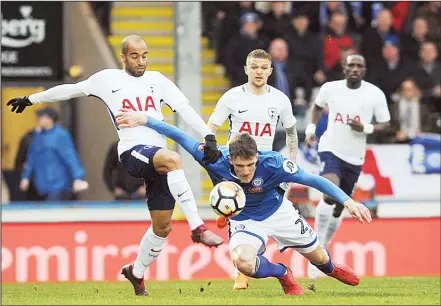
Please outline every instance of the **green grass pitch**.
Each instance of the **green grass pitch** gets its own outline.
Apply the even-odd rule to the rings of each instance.
[[[361,279],[359,286],[355,287],[348,286],[330,278],[324,278],[314,281],[307,279],[298,279],[306,291],[303,296],[285,296],[279,284],[276,279],[250,280],[250,286],[248,290],[240,291],[232,291],[232,280],[212,281],[146,281],[150,297],[135,297],[129,282],[71,283],[11,284],[2,284],[2,305],[16,304],[23,305],[39,304],[52,305],[65,305],[70,304],[79,305],[94,304],[107,305],[138,304],[169,305],[185,304],[216,305],[254,305],[323,304],[327,305],[340,304],[352,305],[363,304],[378,305],[382,304],[403,305],[417,304],[432,305],[440,305],[440,277],[400,277],[370,278],[366,277]]]

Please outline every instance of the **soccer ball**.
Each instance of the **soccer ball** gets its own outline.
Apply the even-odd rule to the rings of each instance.
[[[246,197],[242,187],[235,183],[230,181],[224,181],[217,184],[212,190],[210,194],[210,204],[216,214],[226,217],[230,217],[238,215],[243,209],[246,201]]]

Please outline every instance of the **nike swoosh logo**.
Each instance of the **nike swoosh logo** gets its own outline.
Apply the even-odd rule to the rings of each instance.
[[[187,190],[185,191],[180,194],[178,192],[177,196],[178,194],[178,197],[180,197],[184,194],[190,190]]]
[[[122,90],[122,88],[116,90],[112,90],[112,93],[114,93],[118,91]]]
[[[154,252],[158,253],[163,249],[156,250],[152,248],[151,247],[151,251]]]
[[[247,110],[239,110],[238,113],[243,113],[249,111]]]

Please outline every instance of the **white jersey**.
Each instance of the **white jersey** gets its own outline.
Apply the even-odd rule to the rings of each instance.
[[[227,91],[219,100],[214,111],[208,121],[220,127],[228,117],[230,124],[229,133],[230,131],[229,140],[236,135],[245,132],[251,135],[256,142],[259,150],[272,150],[274,137],[279,119],[285,128],[290,128],[297,122],[292,112],[291,102],[285,94],[273,87],[268,85],[264,94],[260,95],[255,95],[247,90],[247,85],[245,84],[233,88]]]
[[[134,77],[130,75],[123,70],[115,69],[105,69],[90,76],[87,80],[80,82],[84,94],[97,97],[105,103],[109,111],[110,115],[115,125],[115,114],[121,109],[125,109],[142,112],[153,118],[160,120],[164,119],[161,109],[162,105],[166,104],[174,110],[184,103],[189,103],[188,100],[174,83],[158,71],[147,71],[140,77]],[[160,147],[166,147],[166,137],[152,129],[145,126],[139,126],[132,128],[124,129],[120,129],[115,126],[120,140],[118,146],[118,154],[120,155],[125,151],[130,149],[136,145],[152,145]]]
[[[351,89],[346,86],[346,80],[338,80],[340,81],[327,82],[321,87],[315,100],[315,104],[321,107],[328,105],[329,113],[327,129],[320,139],[318,149],[319,152],[329,151],[341,159],[353,165],[362,165],[364,162],[367,134],[355,131],[347,124],[349,119],[358,120],[364,124],[370,124],[374,116],[377,123],[384,123],[390,121],[390,116],[385,95],[379,88],[368,82],[362,81],[361,86],[357,89]]]

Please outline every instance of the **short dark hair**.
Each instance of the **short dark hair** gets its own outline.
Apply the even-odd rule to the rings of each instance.
[[[246,159],[254,158],[257,154],[257,145],[254,139],[247,133],[242,133],[233,137],[233,138],[229,143],[229,153],[231,158],[234,159],[237,157],[240,157]]]
[[[121,43],[121,52],[123,55],[127,55],[128,49],[130,45],[130,44],[136,41],[142,41],[147,45],[146,41],[140,36],[138,35],[129,35],[124,38]]]

